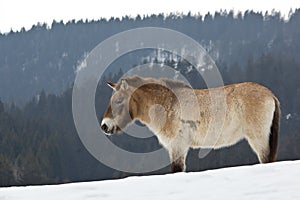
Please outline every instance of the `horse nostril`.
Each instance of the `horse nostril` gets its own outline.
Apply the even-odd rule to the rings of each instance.
[[[104,132],[107,132],[108,130],[108,126],[105,124],[104,123],[101,127]]]

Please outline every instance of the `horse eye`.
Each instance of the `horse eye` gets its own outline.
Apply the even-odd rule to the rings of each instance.
[[[121,104],[123,101],[123,99],[117,99],[116,102],[116,104]]]

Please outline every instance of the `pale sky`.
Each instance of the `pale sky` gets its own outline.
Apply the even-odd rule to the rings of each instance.
[[[102,0],[50,0],[0,0],[0,32],[2,33],[9,32],[11,29],[16,30],[20,30],[23,26],[28,30],[34,24],[46,22],[50,26],[54,18],[57,21],[63,20],[65,22],[73,19],[77,20],[82,19],[98,19],[102,17],[109,18],[112,16],[117,17],[121,17],[127,15],[132,16],[148,14],[152,14],[178,12],[188,13],[190,11],[194,14],[199,13],[204,15],[209,11],[213,13],[222,9],[240,11],[252,10],[257,11],[270,11],[273,9],[280,11],[286,16],[288,15],[290,9],[300,8],[300,0],[246,0],[182,0],[180,1],[170,0]]]

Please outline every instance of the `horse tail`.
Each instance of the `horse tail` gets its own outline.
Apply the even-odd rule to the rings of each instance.
[[[269,162],[275,162],[277,158],[278,145],[278,141],[280,125],[280,117],[281,115],[280,104],[279,100],[275,97],[274,98],[275,106],[275,110],[273,116],[273,118],[271,128],[271,132],[269,138],[269,146],[270,150],[269,155]]]

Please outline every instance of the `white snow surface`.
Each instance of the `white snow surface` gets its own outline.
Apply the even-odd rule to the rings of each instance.
[[[123,179],[81,183],[75,183],[59,185],[45,186],[34,186],[20,187],[0,188],[0,200],[23,199],[27,200],[40,199],[84,200],[95,199],[117,200],[122,199],[136,200],[161,199],[173,200],[178,199],[182,200],[187,199],[203,199],[207,200],[212,199],[256,199],[270,199],[274,200],[279,199],[300,199],[300,161],[287,161],[268,164],[261,164],[250,166],[236,167],[198,172],[182,173],[162,175],[131,177]]]

